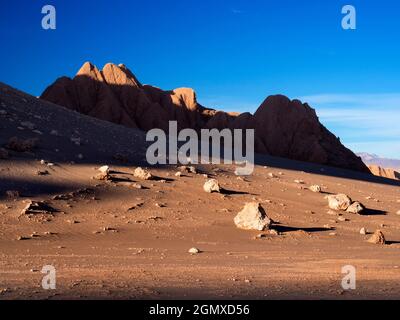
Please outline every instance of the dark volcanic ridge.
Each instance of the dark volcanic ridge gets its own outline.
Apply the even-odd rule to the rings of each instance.
[[[44,91],[40,98],[65,107],[83,114],[132,128],[137,128],[145,131],[155,128],[159,128],[167,131],[169,121],[178,121],[178,129],[191,128],[196,130],[213,128],[222,129],[255,129],[255,146],[256,152],[269,155],[354,170],[368,173],[370,172],[361,159],[343,145],[337,137],[330,132],[320,123],[315,111],[309,105],[298,100],[291,100],[281,95],[270,96],[264,101],[253,115],[249,113],[236,114],[219,111],[202,106],[197,101],[195,92],[188,88],[179,88],[168,92],[149,85],[142,85],[129,69],[125,65],[106,64],[102,71],[88,61],[82,67],[74,78],[62,77],[57,80]]]

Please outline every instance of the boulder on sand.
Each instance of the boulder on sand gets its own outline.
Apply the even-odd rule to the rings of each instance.
[[[356,201],[349,206],[346,211],[350,213],[359,214],[363,212],[365,208],[361,203]]]
[[[259,231],[268,230],[272,222],[269,218],[264,210],[259,203],[255,202],[246,203],[243,209],[237,215],[234,219],[234,222],[238,228],[246,230],[257,230]]]
[[[321,187],[318,185],[313,185],[309,187],[309,190],[313,192],[317,193],[321,192]]]
[[[330,195],[327,197],[328,201],[329,208],[333,209],[334,210],[341,210],[345,211],[351,205],[352,201],[347,195],[343,194],[338,194],[336,195]]]
[[[135,169],[134,173],[134,177],[144,180],[149,180],[153,178],[152,174],[146,170],[140,167],[139,167]]]
[[[369,243],[378,244],[382,244],[382,245],[386,243],[385,237],[381,230],[376,230],[375,232],[368,240]]]
[[[208,193],[217,192],[219,193],[220,191],[220,187],[218,181],[215,179],[210,179],[206,181],[203,187],[204,191]]]

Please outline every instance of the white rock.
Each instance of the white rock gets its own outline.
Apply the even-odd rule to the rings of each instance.
[[[363,205],[360,203],[356,201],[357,202],[352,203],[347,209],[346,211],[350,213],[358,214],[362,212],[365,209]]]
[[[182,172],[180,171],[179,171],[175,173],[176,178],[177,177],[181,177],[182,176]]]
[[[217,192],[219,193],[220,191],[220,187],[218,181],[215,179],[210,179],[206,181],[203,187],[204,191],[208,193]]]
[[[110,170],[109,166],[105,165],[106,166],[103,166],[99,168],[98,167],[98,171],[99,171],[104,174],[108,174]]]
[[[347,195],[343,194],[338,194],[336,195],[330,195],[326,198],[328,198],[328,204],[331,209],[338,210],[345,210],[350,206],[352,201],[351,200]]]
[[[398,215],[400,215],[400,210],[395,213]]]
[[[34,130],[36,128],[34,124],[28,121],[23,121],[25,122],[21,122],[20,125],[23,127],[27,128],[31,130]]]
[[[144,180],[148,180],[152,179],[152,177],[151,173],[144,169],[140,167],[139,167],[134,170],[134,176],[140,179]]]
[[[317,193],[321,192],[321,187],[318,185],[313,185],[309,187],[309,190],[313,192]]]
[[[234,219],[234,222],[238,228],[246,230],[257,230],[259,231],[268,230],[272,222],[268,217],[266,213],[259,203],[255,202],[246,203],[243,209],[237,215]]]
[[[190,248],[188,252],[191,254],[196,254],[200,253],[200,250],[198,248],[192,247],[194,248]]]
[[[365,228],[364,227],[360,229],[359,233],[362,235],[366,235],[367,233]]]

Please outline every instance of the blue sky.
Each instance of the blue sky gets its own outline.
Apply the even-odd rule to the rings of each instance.
[[[260,0],[214,0],[156,1],[118,0],[61,1],[57,0],[3,0],[0,7],[0,80],[35,95],[39,95],[51,82],[61,75],[73,76],[85,60],[102,67],[106,62],[125,63],[141,81],[166,89],[184,86],[195,88],[200,104],[230,111],[254,111],[267,95],[279,93],[308,102],[315,108],[323,123],[339,137],[344,144],[354,150],[375,153],[388,157],[400,158],[400,2],[392,0],[305,1],[285,0],[276,1]],[[57,30],[47,32],[41,28],[41,7],[46,4],[53,4],[57,10]],[[357,30],[343,30],[341,26],[341,8],[348,3],[357,9]]]

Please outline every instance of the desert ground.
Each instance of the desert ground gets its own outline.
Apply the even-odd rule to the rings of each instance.
[[[329,167],[258,155],[254,174],[247,177],[235,177],[233,165],[196,165],[197,173],[187,172],[178,166],[148,167],[144,160],[147,145],[143,132],[88,117],[19,92],[5,85],[0,85],[0,147],[9,144],[10,138],[17,137],[24,150],[7,149],[0,162],[0,299],[312,299],[400,299],[400,293],[400,198],[400,182]],[[273,222],[271,229],[276,231],[248,231],[237,228],[233,220],[247,202],[259,202]],[[367,207],[363,215],[329,209],[326,195],[343,193]],[[357,289],[347,291],[342,288],[342,268],[345,264],[356,267]],[[52,265],[56,268],[57,286],[55,290],[43,290],[41,284],[43,276],[41,270],[44,265]],[[29,201],[44,201],[49,208],[44,212],[27,214],[22,211]],[[208,177],[217,179],[222,189],[220,193],[206,193],[202,188]],[[150,171],[155,179],[142,181],[132,173],[140,166]],[[372,244],[367,241],[378,228],[385,234],[386,244]],[[110,179],[97,180],[98,168],[105,165],[110,167]],[[321,186],[322,192],[313,192],[308,189],[312,184]],[[188,250],[194,247],[201,251],[191,255]],[[366,228],[366,235],[360,234],[360,228]]]

